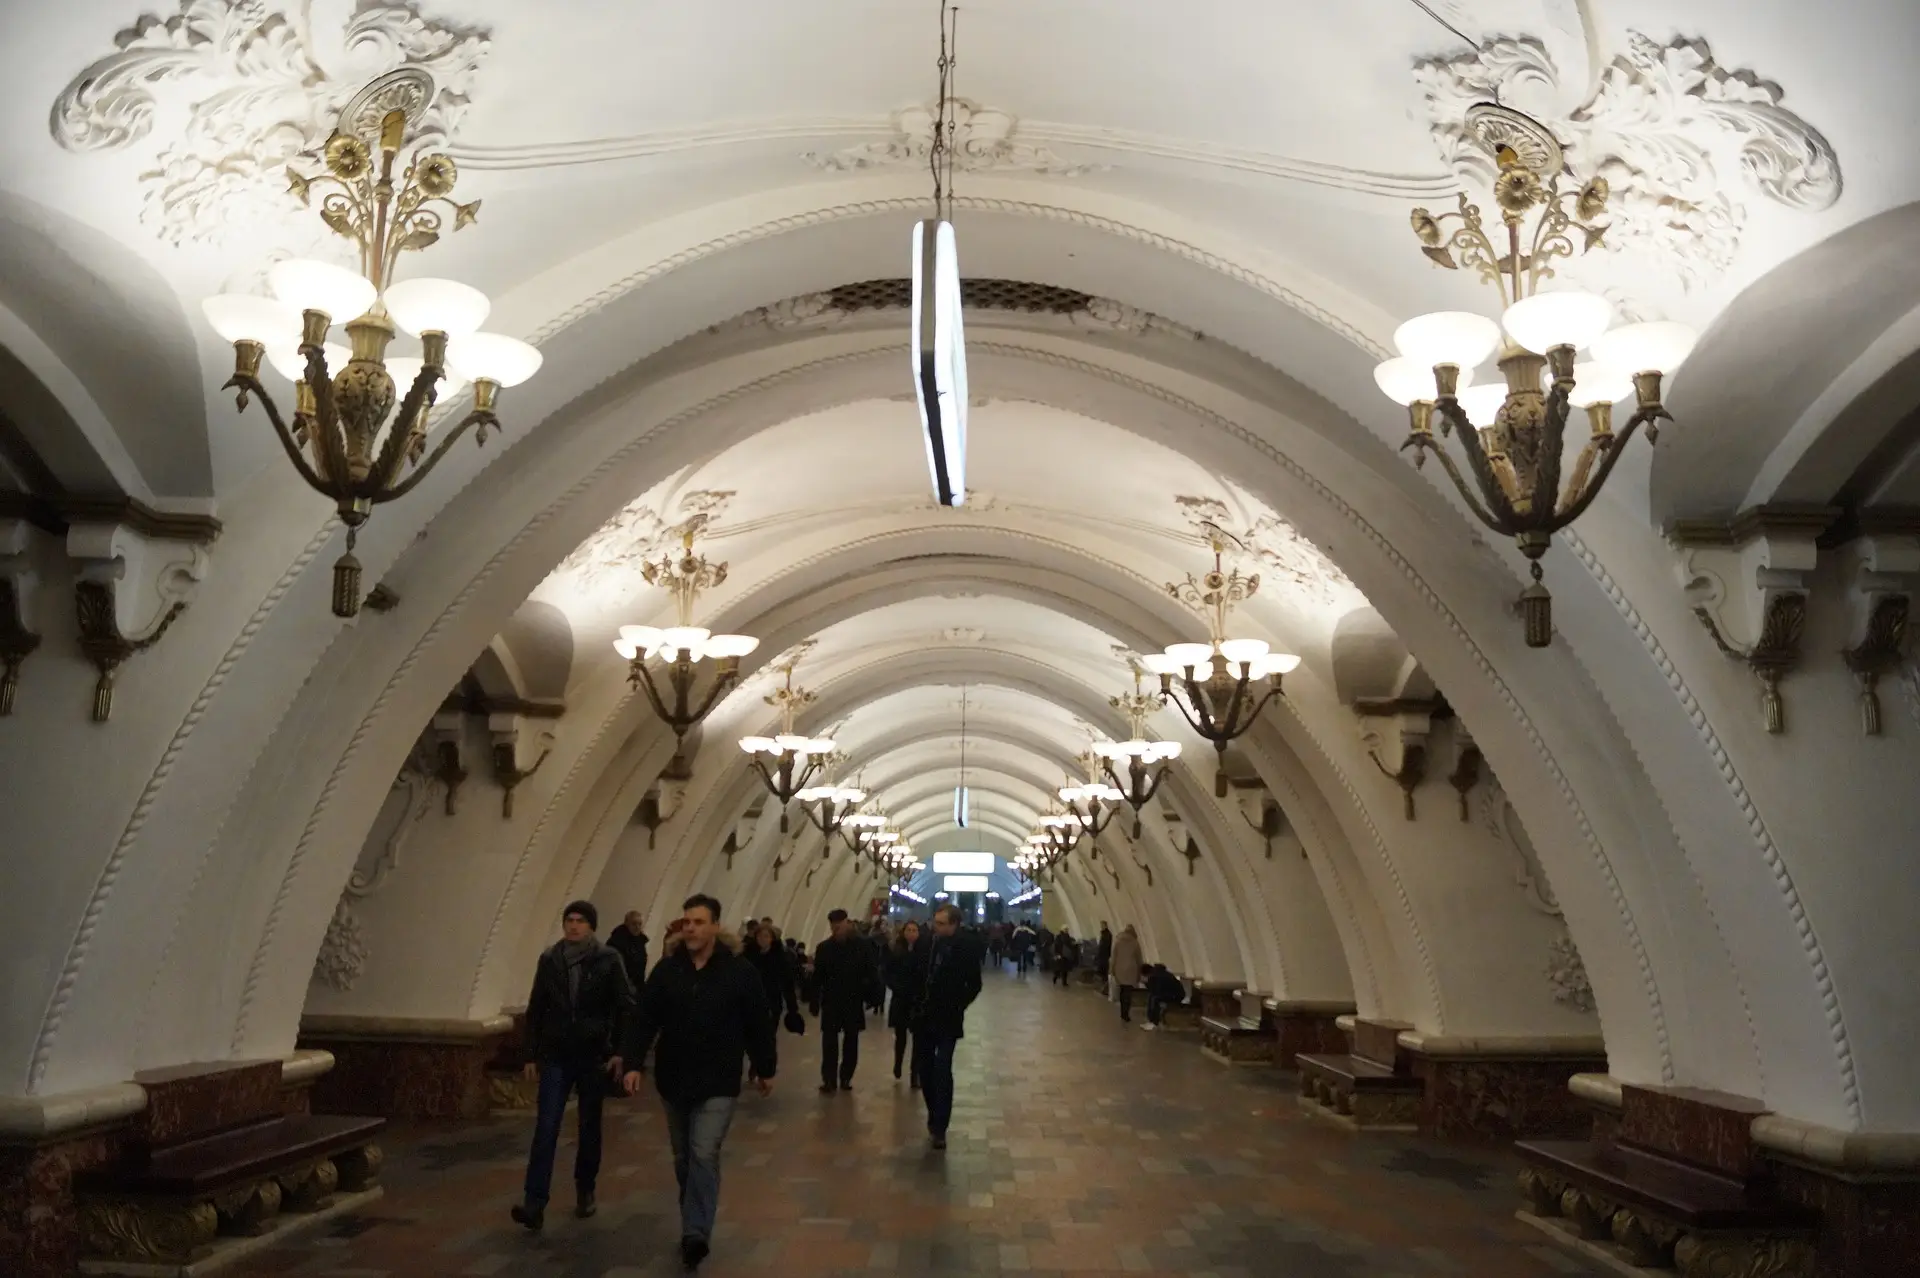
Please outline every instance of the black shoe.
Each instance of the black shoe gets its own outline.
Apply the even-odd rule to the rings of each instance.
[[[517,1204],[510,1209],[511,1218],[531,1232],[539,1232],[544,1226],[544,1207],[533,1207]]]
[[[586,1219],[593,1217],[598,1212],[594,1192],[586,1191],[578,1196],[574,1214],[575,1218]]]
[[[844,1091],[849,1091],[853,1090],[853,1084],[851,1080],[844,1080],[839,1083],[839,1090]]]
[[[940,1134],[931,1136],[930,1143],[931,1148],[936,1151],[944,1151],[947,1147],[947,1137],[943,1134]]]
[[[819,1091],[823,1094],[831,1094],[837,1090],[836,1085],[830,1082],[823,1082],[820,1086]]]
[[[690,1236],[682,1238],[680,1244],[681,1259],[684,1267],[690,1270],[697,1268],[710,1253],[710,1245],[706,1239]]]

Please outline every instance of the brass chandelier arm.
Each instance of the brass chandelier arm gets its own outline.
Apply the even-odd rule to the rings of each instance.
[[[644,659],[636,658],[630,665],[630,681],[640,686],[656,716],[675,728],[676,735],[682,735],[684,730],[677,726],[665,707],[651,673],[648,669]]]
[[[491,410],[474,409],[448,431],[445,437],[423,463],[416,464],[411,473],[396,486],[370,498],[377,503],[383,503],[397,499],[407,494],[426,477],[469,428],[477,425],[498,428],[498,419]]]
[[[320,491],[342,502],[351,497],[347,489],[351,482],[349,464],[339,430],[335,396],[321,345],[304,343],[300,349],[306,359],[305,382],[313,394],[315,404],[314,421],[310,434],[315,440],[315,461],[328,483],[318,486]]]
[[[1448,396],[1436,401],[1434,408],[1458,437],[1469,468],[1480,488],[1489,514],[1479,514],[1491,529],[1509,534],[1514,530],[1518,517],[1509,494],[1494,469],[1478,429],[1465,414],[1454,397]],[[1435,448],[1453,481],[1464,497],[1472,501],[1472,493],[1443,449]]]
[[[1552,526],[1555,517],[1565,431],[1571,409],[1570,396],[1574,386],[1573,380],[1569,377],[1555,380],[1546,398],[1538,445],[1533,460],[1535,473],[1528,518],[1538,526]]]
[[[412,442],[417,431],[424,439],[424,415],[431,411],[441,370],[431,365],[423,365],[393,415],[391,427],[369,474],[372,494],[385,494],[398,478],[401,464],[413,447]],[[379,500],[391,500],[386,495]]]
[[[1509,531],[1499,518],[1480,501],[1447,451],[1426,433],[1415,431],[1401,448],[1418,448],[1421,457],[1432,455],[1440,462],[1461,498],[1472,514],[1491,530],[1502,533]]]
[[[287,426],[278,408],[264,386],[253,376],[237,372],[223,385],[222,389],[238,389],[243,396],[249,396],[258,400],[296,469],[306,483],[317,491],[326,492],[326,485],[312,467]]]
[[[1663,407],[1638,409],[1622,429],[1612,437],[1601,457],[1598,469],[1581,493],[1570,506],[1564,505],[1556,514],[1554,528],[1555,532],[1574,521],[1590,506],[1604,486],[1610,472],[1636,431],[1644,424],[1651,430],[1658,420],[1673,420]]]

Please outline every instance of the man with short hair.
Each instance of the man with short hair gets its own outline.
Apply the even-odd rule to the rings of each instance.
[[[596,1214],[595,1187],[601,1160],[603,1100],[608,1090],[608,1076],[619,1077],[622,1061],[616,1050],[633,1008],[634,993],[620,955],[596,939],[597,911],[590,901],[575,900],[563,909],[563,939],[540,955],[525,1015],[526,1037],[530,1050],[527,1076],[538,1080],[537,1115],[521,1203],[511,1207],[511,1218],[532,1232],[542,1229],[550,1191],[555,1153],[569,1094],[578,1094],[578,1137],[575,1167],[576,1216],[584,1219]]]
[[[859,1058],[859,1037],[866,1027],[866,1010],[872,1003],[873,990],[881,984],[869,941],[855,934],[855,927],[845,910],[835,909],[827,916],[833,929],[831,936],[816,948],[810,1009],[819,1017],[822,1036],[822,1093],[851,1090]]]
[[[982,988],[981,966],[968,938],[959,935],[961,915],[957,907],[945,903],[934,911],[930,933],[919,942],[911,981],[918,998],[912,1026],[917,1067],[927,1107],[930,1142],[934,1150],[945,1150],[954,1100],[953,1057],[957,1043],[964,1035],[964,1015]]]
[[[636,991],[644,985],[647,971],[649,938],[642,928],[642,914],[638,909],[627,911],[623,922],[609,933],[606,943],[618,953],[623,961],[631,984]]]
[[[1107,983],[1111,962],[1114,943],[1114,937],[1106,920],[1101,920],[1096,952],[1096,973],[1103,992],[1111,996],[1107,988]]]
[[[658,1037],[654,1082],[663,1102],[680,1193],[682,1263],[694,1269],[707,1257],[717,1210],[721,1147],[740,1095],[743,1058],[749,1060],[760,1095],[770,1095],[777,1066],[775,1037],[756,970],[735,954],[736,939],[719,933],[720,902],[700,893],[683,903],[684,926],[669,936],[664,955],[641,993],[622,1056],[637,1065]],[[629,1095],[637,1091],[643,1074],[634,1067],[623,1076]]]

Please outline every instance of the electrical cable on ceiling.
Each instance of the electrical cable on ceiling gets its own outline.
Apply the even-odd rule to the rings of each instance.
[[[1480,42],[1467,35],[1448,21],[1424,0],[1409,0],[1413,4],[1439,25],[1474,49],[1479,49]]]
[[[952,89],[952,73],[957,61],[957,7],[951,5],[949,0],[940,0],[940,53],[938,63],[938,95],[929,154],[929,165],[934,183],[935,219],[949,220],[953,196],[954,146],[957,136],[957,111]]]

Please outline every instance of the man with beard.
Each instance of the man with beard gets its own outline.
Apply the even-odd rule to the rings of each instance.
[[[770,1095],[777,1066],[773,1027],[755,968],[737,955],[738,939],[719,932],[720,902],[702,893],[684,902],[684,927],[670,932],[664,954],[641,993],[622,1056],[629,1062],[640,1063],[657,1038],[654,1080],[663,1102],[680,1194],[682,1263],[695,1269],[709,1254],[718,1201],[721,1147],[740,1095],[743,1063],[749,1061],[759,1094]],[[637,1092],[643,1074],[636,1068],[624,1074],[627,1094]]]

